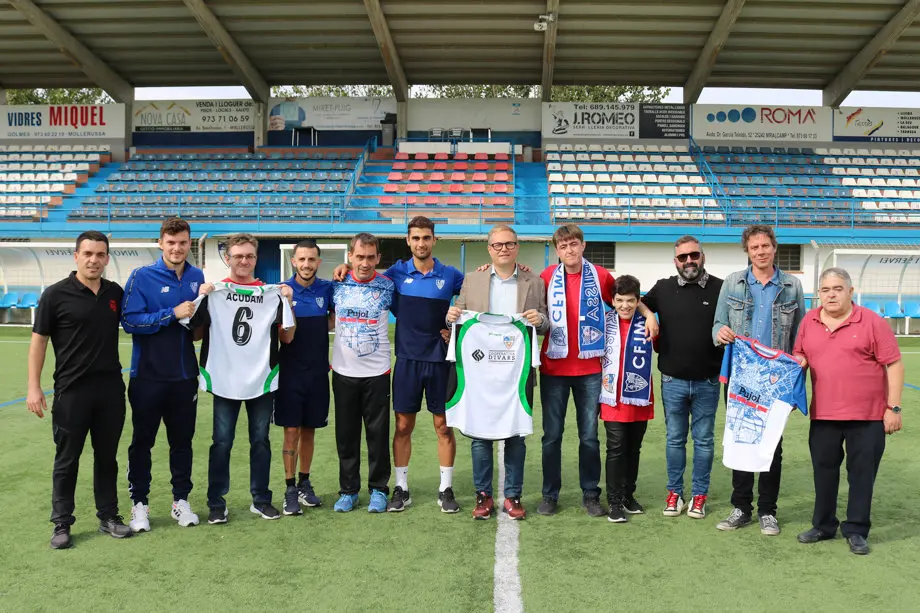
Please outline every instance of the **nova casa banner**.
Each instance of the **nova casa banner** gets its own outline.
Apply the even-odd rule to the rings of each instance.
[[[82,138],[121,139],[125,138],[125,110],[123,104],[107,104],[105,105],[40,105],[0,106],[0,140],[7,139],[75,139]]]
[[[133,109],[132,128],[133,132],[252,132],[254,128],[254,102],[248,99],[225,99],[221,100],[181,100],[135,101]]]
[[[692,137],[698,141],[729,140],[827,142],[832,139],[832,110],[827,107],[763,106],[755,105],[705,105],[697,104],[692,106]]]

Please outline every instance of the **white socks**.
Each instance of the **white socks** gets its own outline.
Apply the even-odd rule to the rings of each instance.
[[[405,491],[408,491],[407,476],[408,478],[408,466],[403,467],[395,467],[396,479],[396,487],[399,487]]]
[[[452,483],[453,467],[440,466],[440,481],[439,492],[443,492],[448,488],[452,488]]]

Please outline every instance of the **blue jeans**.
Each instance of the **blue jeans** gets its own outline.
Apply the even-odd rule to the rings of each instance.
[[[271,450],[269,439],[269,428],[274,410],[273,393],[268,394],[244,401],[225,398],[213,395],[213,435],[209,453],[208,486],[208,508],[226,508],[226,502],[224,497],[230,490],[230,460],[241,404],[245,401],[247,410],[250,448],[250,490],[254,503],[272,503],[272,493],[269,489]]]
[[[683,495],[684,473],[686,466],[686,447],[688,431],[692,434],[694,450],[692,477],[692,495],[708,495],[714,452],[714,426],[720,391],[719,377],[697,380],[684,380],[661,374],[661,386],[666,426],[666,458],[668,478],[667,489]]]
[[[526,447],[524,438],[520,436],[515,436],[504,441],[504,463],[505,469],[504,492],[505,498],[520,497],[522,493]],[[493,467],[493,440],[472,439],[471,449],[474,484],[477,493],[483,492],[492,497]]]
[[[601,373],[578,376],[557,376],[541,374],[540,387],[543,421],[542,453],[543,485],[542,493],[545,498],[558,500],[561,487],[562,441],[570,389],[574,398],[579,442],[578,452],[579,462],[579,480],[584,497],[599,497],[601,492],[599,485],[601,473],[600,446],[598,436],[599,397],[601,389]]]

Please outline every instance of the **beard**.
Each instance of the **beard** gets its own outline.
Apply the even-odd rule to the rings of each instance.
[[[677,269],[679,274],[686,282],[695,282],[703,273],[703,267],[695,264],[687,264]]]

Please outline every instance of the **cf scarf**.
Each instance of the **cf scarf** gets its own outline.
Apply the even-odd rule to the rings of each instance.
[[[561,262],[553,273],[548,290],[548,305],[550,320],[550,336],[546,356],[550,359],[561,359],[568,356],[569,334],[573,333],[577,334],[579,351],[578,358],[583,359],[595,358],[604,355],[603,308],[597,270],[587,260],[583,259],[578,310],[578,330],[570,331],[567,327],[567,311],[565,269]]]
[[[620,334],[619,317],[615,310],[606,312],[605,329],[605,352],[602,362],[602,386],[599,401],[612,407],[617,405],[617,391],[619,390],[619,401],[624,404],[636,406],[647,406],[651,404],[652,344],[645,338],[645,317],[636,312],[631,320],[627,339],[623,339]],[[625,350],[623,357],[623,379],[619,380],[621,348],[625,342]]]

